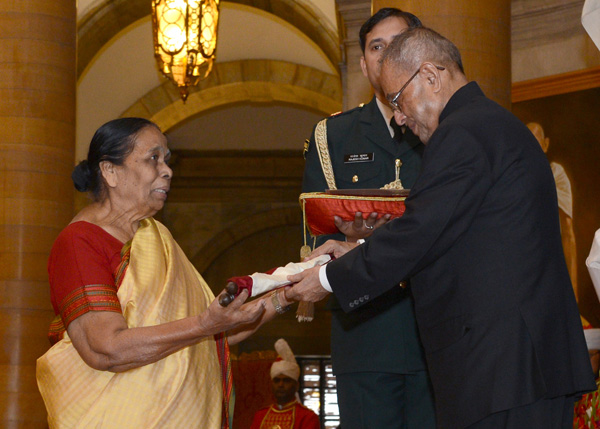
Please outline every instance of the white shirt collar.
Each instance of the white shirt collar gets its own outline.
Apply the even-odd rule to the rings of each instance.
[[[382,102],[376,97],[375,97],[377,105],[385,121],[391,136],[392,138],[394,135],[394,131],[390,124],[391,120],[392,119],[394,115],[390,107],[386,104]]]

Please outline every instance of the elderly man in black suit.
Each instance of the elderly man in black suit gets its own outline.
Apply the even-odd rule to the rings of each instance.
[[[344,312],[333,296],[328,305],[331,312],[331,357],[337,384],[337,393],[341,424],[346,429],[382,428],[391,429],[430,429],[435,427],[433,395],[424,357],[418,334],[410,289],[394,288],[352,313]],[[302,192],[321,192],[333,185],[340,189],[379,188],[395,180],[396,161],[402,162],[399,178],[406,189],[411,188],[419,174],[424,146],[410,130],[404,131],[389,124],[393,121],[393,113],[381,89],[378,62],[386,46],[397,35],[409,27],[421,26],[420,20],[413,14],[394,8],[382,8],[363,24],[358,35],[362,49],[361,68],[371,84],[374,94],[370,102],[326,119],[326,142],[332,165],[335,183],[329,184],[320,161],[321,156],[315,129],[307,145]],[[371,234],[372,230],[385,222],[387,217],[376,221],[372,216],[363,221],[341,223],[340,228],[347,236],[340,234],[316,237],[317,246],[331,239],[352,241]]]
[[[428,28],[412,28],[399,35],[386,50],[382,59],[381,82],[386,96],[395,109],[396,122],[407,125],[426,145],[421,173],[407,198],[405,215],[381,227],[362,245],[331,241],[318,248],[315,254],[332,253],[338,258],[328,265],[289,277],[296,284],[288,293],[289,298],[318,301],[332,290],[346,312],[359,308],[407,278],[411,278],[417,319],[434,389],[438,426],[444,428],[571,428],[574,400],[580,393],[596,389],[579,316],[562,250],[554,180],[544,153],[527,127],[506,110],[485,97],[477,84],[466,80],[457,48],[449,41]]]

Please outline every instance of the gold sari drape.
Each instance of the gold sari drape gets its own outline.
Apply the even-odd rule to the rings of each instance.
[[[48,421],[51,428],[189,428],[216,429],[221,427],[222,405],[222,387],[219,362],[214,337],[207,338],[195,346],[187,347],[155,363],[121,373],[94,370],[85,364],[74,348],[66,333],[65,337],[37,361],[37,382],[48,411]],[[132,241],[129,267],[117,293],[129,328],[155,325],[199,314],[206,309],[214,297],[210,289],[192,265],[164,226],[153,219],[143,220]]]

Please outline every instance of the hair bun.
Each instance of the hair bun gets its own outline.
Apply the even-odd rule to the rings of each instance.
[[[90,172],[88,161],[84,160],[79,163],[74,169],[71,176],[73,182],[76,189],[81,192],[85,192],[89,189],[91,182],[91,170]]]

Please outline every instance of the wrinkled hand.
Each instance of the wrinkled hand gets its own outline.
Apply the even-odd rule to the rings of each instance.
[[[244,289],[228,306],[224,307],[218,302],[226,292],[225,290],[211,303],[207,310],[198,316],[207,334],[212,335],[235,328],[240,325],[252,323],[258,319],[265,311],[265,302],[261,300],[256,300],[248,303],[244,303],[248,297],[248,291]]]
[[[295,284],[289,289],[285,291],[286,300],[302,301],[311,302],[316,302],[320,301],[330,293],[322,287],[319,278],[319,270],[321,266],[316,266],[299,273],[288,276],[288,280]]]
[[[265,323],[273,319],[278,315],[273,304],[272,298],[270,293],[266,293],[251,302],[243,305],[257,305],[264,306],[265,310],[255,321],[249,324],[240,325],[235,329],[228,331],[227,334],[228,341],[230,345],[234,345],[244,340],[254,333]],[[281,306],[285,307],[293,303],[293,301],[286,299],[285,296],[286,291],[291,288],[288,286],[284,286],[278,295]]]
[[[378,213],[372,212],[364,221],[361,212],[356,212],[355,215],[354,220],[350,221],[345,221],[341,218],[337,216],[334,216],[334,222],[339,231],[344,234],[348,242],[355,242],[359,239],[368,237],[378,228],[382,226],[391,219],[391,214],[386,214],[377,220]]]
[[[322,245],[316,248],[305,260],[310,260],[322,255],[326,254],[330,254],[334,256],[335,259],[340,257],[357,246],[359,245],[354,242],[344,242],[333,240],[328,240]]]

